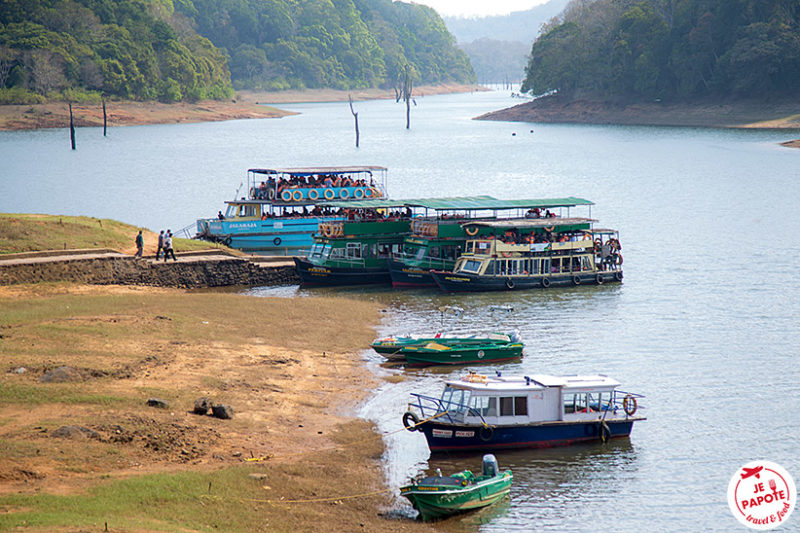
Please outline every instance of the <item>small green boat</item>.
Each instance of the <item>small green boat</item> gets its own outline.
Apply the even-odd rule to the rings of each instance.
[[[447,306],[440,309],[442,316],[442,329],[434,335],[421,336],[405,335],[395,335],[375,340],[370,346],[377,352],[382,355],[389,361],[405,361],[412,365],[457,365],[496,362],[521,357],[524,346],[516,330],[508,332],[494,332],[479,334],[454,333],[450,331],[454,322],[462,315],[464,309],[454,306]],[[491,316],[496,311],[511,312],[511,307],[507,306],[492,305],[487,309]],[[444,327],[446,317],[451,318],[448,328]]]
[[[437,468],[437,475],[422,479],[400,488],[401,495],[407,498],[414,508],[418,510],[423,521],[429,521],[480,508],[493,504],[509,494],[513,476],[510,470],[500,473],[495,455],[488,454],[483,457],[482,473],[478,477],[468,470],[444,477]]]

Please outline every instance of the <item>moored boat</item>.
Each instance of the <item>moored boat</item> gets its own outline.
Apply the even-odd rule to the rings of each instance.
[[[255,168],[249,169],[247,175],[246,196],[226,202],[227,206],[224,213],[220,212],[217,218],[201,219],[197,220],[197,238],[223,243],[233,248],[253,252],[291,254],[312,245],[312,235],[317,232],[321,222],[334,222],[344,220],[343,210],[322,206],[322,202],[335,201],[345,203],[366,198],[386,198],[386,168],[378,166],[347,166],[334,167],[275,168],[271,169]]]
[[[503,377],[499,372],[496,378],[471,372],[455,380],[446,380],[444,390],[440,398],[414,393],[403,418],[403,425],[411,431],[423,432],[431,452],[483,450],[505,448],[533,448],[568,445],[581,442],[600,441],[629,436],[634,422],[646,419],[635,416],[642,395],[617,390],[620,383],[604,375],[566,376],[533,375]]]
[[[491,454],[487,454],[483,458],[481,475],[476,476],[469,469],[444,477],[437,468],[437,475],[413,481],[400,489],[401,495],[407,498],[414,508],[418,510],[423,521],[428,521],[488,506],[498,501],[509,494],[513,479],[511,470],[500,472],[496,458]]]
[[[497,228],[499,233],[488,237],[477,236],[466,243],[465,252],[458,259],[452,271],[432,270],[430,274],[441,290],[448,291],[486,291],[513,290],[621,282],[623,278],[621,247],[617,230],[592,228],[593,219],[564,217],[531,219],[515,223],[513,228],[498,222],[476,221],[467,222],[468,232],[483,227]]]
[[[436,198],[424,200],[409,200],[409,205],[425,209],[425,214],[412,220],[411,232],[405,239],[402,252],[394,255],[388,264],[394,288],[436,287],[436,283],[430,274],[430,270],[451,271],[460,255],[464,252],[467,240],[490,237],[497,233],[499,224],[506,224],[506,229],[513,228],[515,223],[530,217],[550,213],[551,208],[556,213],[570,213],[570,207],[594,205],[590,201],[576,197],[517,200],[502,200],[487,196]],[[498,223],[494,226],[468,223],[481,221]]]

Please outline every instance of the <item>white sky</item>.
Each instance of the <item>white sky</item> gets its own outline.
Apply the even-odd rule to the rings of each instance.
[[[519,11],[528,9],[536,5],[545,3],[549,0],[404,0],[429,6],[433,8],[442,16],[467,16],[472,17],[479,16],[500,15],[507,14],[513,11]]]

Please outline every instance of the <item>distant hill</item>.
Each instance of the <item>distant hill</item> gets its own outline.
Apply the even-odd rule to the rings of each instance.
[[[475,18],[451,17],[443,18],[450,32],[455,36],[460,48],[466,52],[475,71],[478,80],[483,83],[504,82],[519,82],[524,76],[524,70],[532,43],[536,38],[542,25],[560,13],[570,0],[551,0],[546,3],[524,11],[513,12],[507,15]]]
[[[527,10],[514,12],[507,15],[494,16],[475,18],[453,17],[444,17],[444,21],[448,29],[455,37],[458,43],[467,43],[484,38],[499,41],[512,41],[523,42],[529,47],[538,35],[542,25],[563,11],[570,0],[551,0],[546,3]]]

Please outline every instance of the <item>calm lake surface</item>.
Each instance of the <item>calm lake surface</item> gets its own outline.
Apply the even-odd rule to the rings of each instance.
[[[444,295],[432,290],[262,288],[248,291],[256,295],[292,297],[327,294],[374,299],[386,310],[380,332],[420,333],[437,329],[440,305],[456,304],[466,309],[461,327],[486,330],[488,304],[509,304],[516,310],[499,327],[520,329],[527,346],[522,361],[478,369],[482,372],[574,374],[605,373],[623,382],[622,388],[647,395],[639,404],[648,420],[635,425],[630,440],[558,449],[496,453],[501,467],[514,469],[513,497],[498,506],[441,523],[443,530],[528,531],[744,531],[728,510],[726,492],[729,479],[742,464],[759,458],[778,462],[800,481],[800,340],[799,240],[791,236],[800,228],[800,152],[776,144],[799,136],[798,132],[642,127],[526,124],[474,121],[473,116],[518,103],[505,92],[418,97],[410,131],[404,128],[404,107],[392,100],[357,102],[362,148],[354,148],[353,120],[346,103],[283,105],[302,114],[286,118],[183,125],[112,128],[105,140],[99,128],[78,129],[78,151],[70,151],[67,131],[0,132],[0,211],[56,213],[113,218],[154,229],[181,229],[202,216],[213,216],[234,195],[248,167],[372,164],[389,166],[389,191],[395,197],[491,194],[500,198],[581,196],[597,203],[591,211],[601,227],[619,228],[625,261],[625,283],[496,294]],[[481,455],[430,458],[423,435],[399,430],[410,391],[439,395],[441,378],[458,376],[462,369],[409,370],[380,366],[382,358],[365,351],[364,358],[379,375],[403,375],[406,381],[381,386],[360,413],[388,434],[385,470],[389,486],[397,487],[422,471],[480,469]],[[398,496],[394,511],[400,519],[414,514]],[[797,512],[781,530],[800,530]]]

